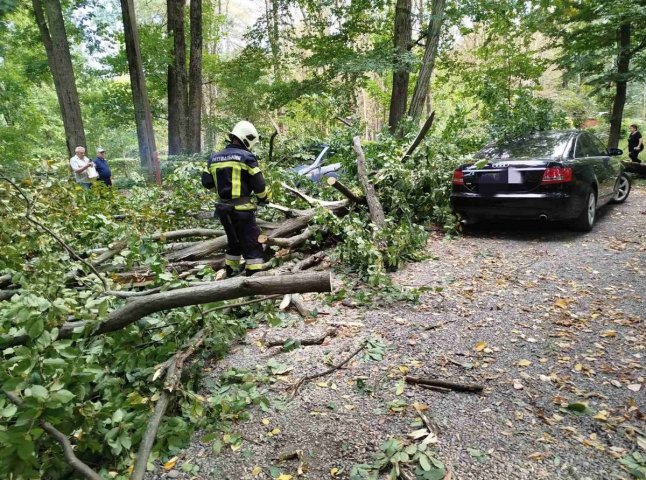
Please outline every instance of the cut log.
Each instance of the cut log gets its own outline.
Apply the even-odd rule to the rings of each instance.
[[[385,215],[381,204],[376,194],[374,187],[370,182],[368,178],[367,169],[365,163],[365,157],[360,143],[360,139],[357,135],[353,140],[353,148],[357,157],[357,165],[359,178],[365,192],[366,198],[372,221],[376,225],[378,229],[382,229],[385,224]]]
[[[119,330],[153,313],[177,308],[214,302],[255,295],[315,292],[331,292],[331,272],[309,272],[305,273],[257,277],[240,277],[214,282],[199,286],[182,288],[136,298],[119,308],[111,312],[106,320],[99,322],[86,321],[66,322],[59,329],[57,340],[71,338],[75,331],[79,332],[86,327],[91,327],[88,336],[95,336]],[[0,349],[27,343],[29,337],[26,335],[16,336],[4,335],[0,337]]]
[[[273,238],[266,235],[260,235],[258,238],[259,243],[264,244],[282,247],[283,248],[292,249],[302,245],[318,230],[315,226],[311,228],[307,228],[300,234],[292,237],[286,238]]]
[[[291,306],[293,306],[303,318],[307,318],[312,316],[311,312],[307,308],[304,303],[302,295],[296,294],[292,294],[291,299]]]
[[[307,257],[294,265],[291,270],[293,274],[294,273],[311,268],[321,263],[327,256],[326,252],[318,252],[308,257]]]
[[[416,137],[404,154],[401,160],[402,162],[408,157],[412,155],[422,141],[433,124],[435,113],[433,110],[418,133]]]
[[[192,247],[202,242],[200,241],[194,241],[192,242],[184,242],[166,243],[163,247],[165,252],[169,252],[176,251]]]
[[[366,204],[366,200],[365,197],[359,197],[348,187],[342,183],[336,178],[332,177],[328,177],[326,182],[330,186],[334,188],[346,197],[350,202],[360,204]]]
[[[214,229],[194,228],[196,229],[187,229],[157,233],[143,238],[143,240],[159,240],[163,241],[176,240],[181,238],[194,237],[217,237],[225,234],[224,230]]]
[[[177,251],[171,252],[165,256],[169,262],[176,262],[182,260],[192,260],[206,257],[227,247],[228,243],[226,235],[211,240],[205,241],[184,249]]]
[[[433,378],[405,376],[405,382],[412,384],[428,385],[443,388],[447,388],[455,391],[480,393],[484,388],[483,386],[475,384],[464,384],[452,382],[433,379]]]

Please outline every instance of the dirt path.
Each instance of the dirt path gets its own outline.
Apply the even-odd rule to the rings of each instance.
[[[249,333],[246,341],[212,369],[213,378],[231,367],[261,372],[272,359],[292,369],[268,387],[269,411],[253,408],[249,419],[235,424],[233,431],[246,439],[236,452],[226,446],[219,455],[213,455],[210,443],[201,443],[198,437],[180,456],[175,468],[149,478],[271,479],[269,468],[297,478],[298,460],[277,461],[279,454],[302,449],[307,479],[348,478],[352,465],[367,462],[389,436],[405,438],[416,415],[410,404],[416,401],[429,407],[427,411],[441,427],[437,451],[455,479],[616,479],[631,478],[617,460],[626,454],[646,446],[643,414],[646,402],[644,373],[646,301],[646,188],[635,189],[625,205],[605,207],[593,232],[583,235],[556,227],[532,225],[486,225],[475,228],[459,240],[430,239],[428,249],[433,258],[410,266],[394,276],[399,285],[428,288],[417,305],[399,304],[377,310],[351,309],[339,303],[322,310],[316,322],[308,326],[298,322],[285,328],[259,328]],[[302,376],[325,369],[324,358],[339,362],[366,337],[380,337],[387,347],[382,362],[352,361],[346,368],[304,385],[293,401],[285,400],[290,384]],[[304,347],[285,353],[260,347],[262,337],[308,337],[325,330],[329,321],[360,322],[363,326],[341,326],[336,337],[319,346]],[[484,394],[438,393],[407,385],[401,393],[396,388],[404,373],[485,384]],[[589,410],[578,415],[565,407],[583,402]],[[190,475],[181,471],[183,462],[200,467]]]

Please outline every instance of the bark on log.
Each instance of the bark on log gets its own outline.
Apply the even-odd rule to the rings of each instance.
[[[63,450],[64,457],[68,464],[77,472],[82,475],[87,479],[92,480],[102,480],[101,476],[93,470],[86,464],[76,457],[74,453],[73,447],[68,438],[68,437],[48,422],[41,418],[39,421],[41,428],[54,438],[61,446]],[[22,399],[13,393],[11,392],[4,392],[8,399],[13,403],[19,407],[22,403]]]
[[[369,210],[373,222],[380,230],[385,224],[385,215],[383,209],[375,191],[374,186],[369,182],[365,161],[365,157],[360,143],[360,139],[357,135],[353,140],[353,148],[357,156],[358,175],[365,192]]]
[[[9,289],[5,290],[0,290],[0,302],[3,301],[11,299],[13,295],[21,293],[22,289]]]
[[[332,208],[338,206],[340,203],[340,201],[325,201],[317,199],[306,194],[295,188],[294,188],[283,182],[280,184],[288,191],[306,202],[313,207],[318,206],[322,206],[328,208]]]
[[[200,241],[195,241],[191,242],[177,242],[164,244],[163,248],[165,252],[170,252],[177,251],[191,247],[192,247],[202,242]]]
[[[366,204],[366,200],[365,197],[360,197],[355,194],[350,188],[345,185],[337,179],[333,177],[327,177],[327,184],[334,188],[346,197],[350,202],[360,204]]]
[[[326,252],[318,252],[302,260],[294,265],[291,270],[293,274],[294,273],[311,268],[321,263],[326,257]]]
[[[12,282],[12,275],[10,274],[5,274],[1,276],[0,277],[0,288],[3,288],[10,285]]]
[[[303,318],[307,318],[312,316],[310,312],[305,305],[302,296],[298,294],[293,294],[291,297],[291,304],[298,312]]]
[[[213,258],[194,261],[185,261],[170,263],[166,265],[166,271],[181,273],[188,271],[201,266],[209,266],[214,269],[218,269],[224,267],[224,256],[220,254],[220,256]],[[138,280],[156,275],[156,274],[147,267],[139,267],[131,271],[114,273],[112,275],[113,279],[120,283],[126,283],[133,280]]]
[[[194,305],[209,303],[254,295],[263,295],[314,292],[331,292],[331,274],[327,272],[304,273],[258,277],[238,277],[195,287],[182,288],[141,297],[137,297],[130,302],[111,312],[106,320],[97,323],[89,321],[67,322],[60,327],[57,339],[71,338],[76,330],[93,327],[87,335],[95,336],[123,329],[138,320],[156,312]],[[14,336],[5,335],[0,338],[0,349],[27,343],[28,335]]]
[[[202,258],[212,254],[213,253],[226,248],[228,244],[228,241],[226,235],[211,240],[205,241],[191,247],[174,252],[169,253],[166,257],[169,262],[174,262],[182,260],[188,260]]]
[[[475,384],[464,384],[446,381],[439,380],[423,377],[418,377],[406,376],[405,379],[406,383],[415,384],[428,385],[437,387],[446,388],[457,391],[466,392],[471,392],[480,393],[484,388],[483,386]]]
[[[322,344],[325,339],[330,336],[335,336],[337,331],[336,328],[328,328],[321,334],[315,337],[310,337],[302,339],[295,339],[290,337],[281,339],[274,339],[266,341],[265,344],[266,347],[272,347],[281,346],[285,344],[285,342],[292,340],[296,341],[302,346],[307,346],[318,345]]]
[[[126,241],[119,241],[114,243],[112,247],[109,247],[109,249],[101,254],[91,263],[95,267],[99,266],[108,260],[109,260],[115,256],[119,253],[126,247],[127,243]]]
[[[172,231],[157,233],[146,237],[142,240],[159,240],[166,241],[189,237],[216,237],[225,235],[224,231],[219,229],[212,229],[197,228],[193,229],[187,229]]]
[[[433,110],[422,127],[414,140],[408,148],[401,160],[403,162],[407,157],[411,156],[420,144],[433,124],[435,113]]]
[[[259,243],[264,244],[278,246],[283,248],[292,249],[297,247],[305,243],[317,230],[317,228],[313,227],[311,228],[307,228],[300,234],[292,237],[286,238],[272,238],[266,235],[260,235],[258,238]]]

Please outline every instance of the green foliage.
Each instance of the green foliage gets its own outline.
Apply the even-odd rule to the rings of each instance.
[[[444,464],[437,458],[437,454],[424,442],[408,445],[404,442],[395,438],[390,438],[380,446],[380,451],[374,455],[372,462],[368,464],[353,465],[350,475],[350,480],[378,480],[382,472],[386,473],[388,479],[393,480],[401,478],[400,473],[401,469],[413,470],[416,480],[441,480],[446,476],[446,470]]]

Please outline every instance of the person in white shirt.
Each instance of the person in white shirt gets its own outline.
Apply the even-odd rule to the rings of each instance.
[[[75,150],[75,155],[70,160],[70,166],[73,170],[76,182],[84,188],[91,188],[91,182],[87,171],[89,167],[94,167],[94,164],[85,155],[85,148],[81,146],[77,146]]]

